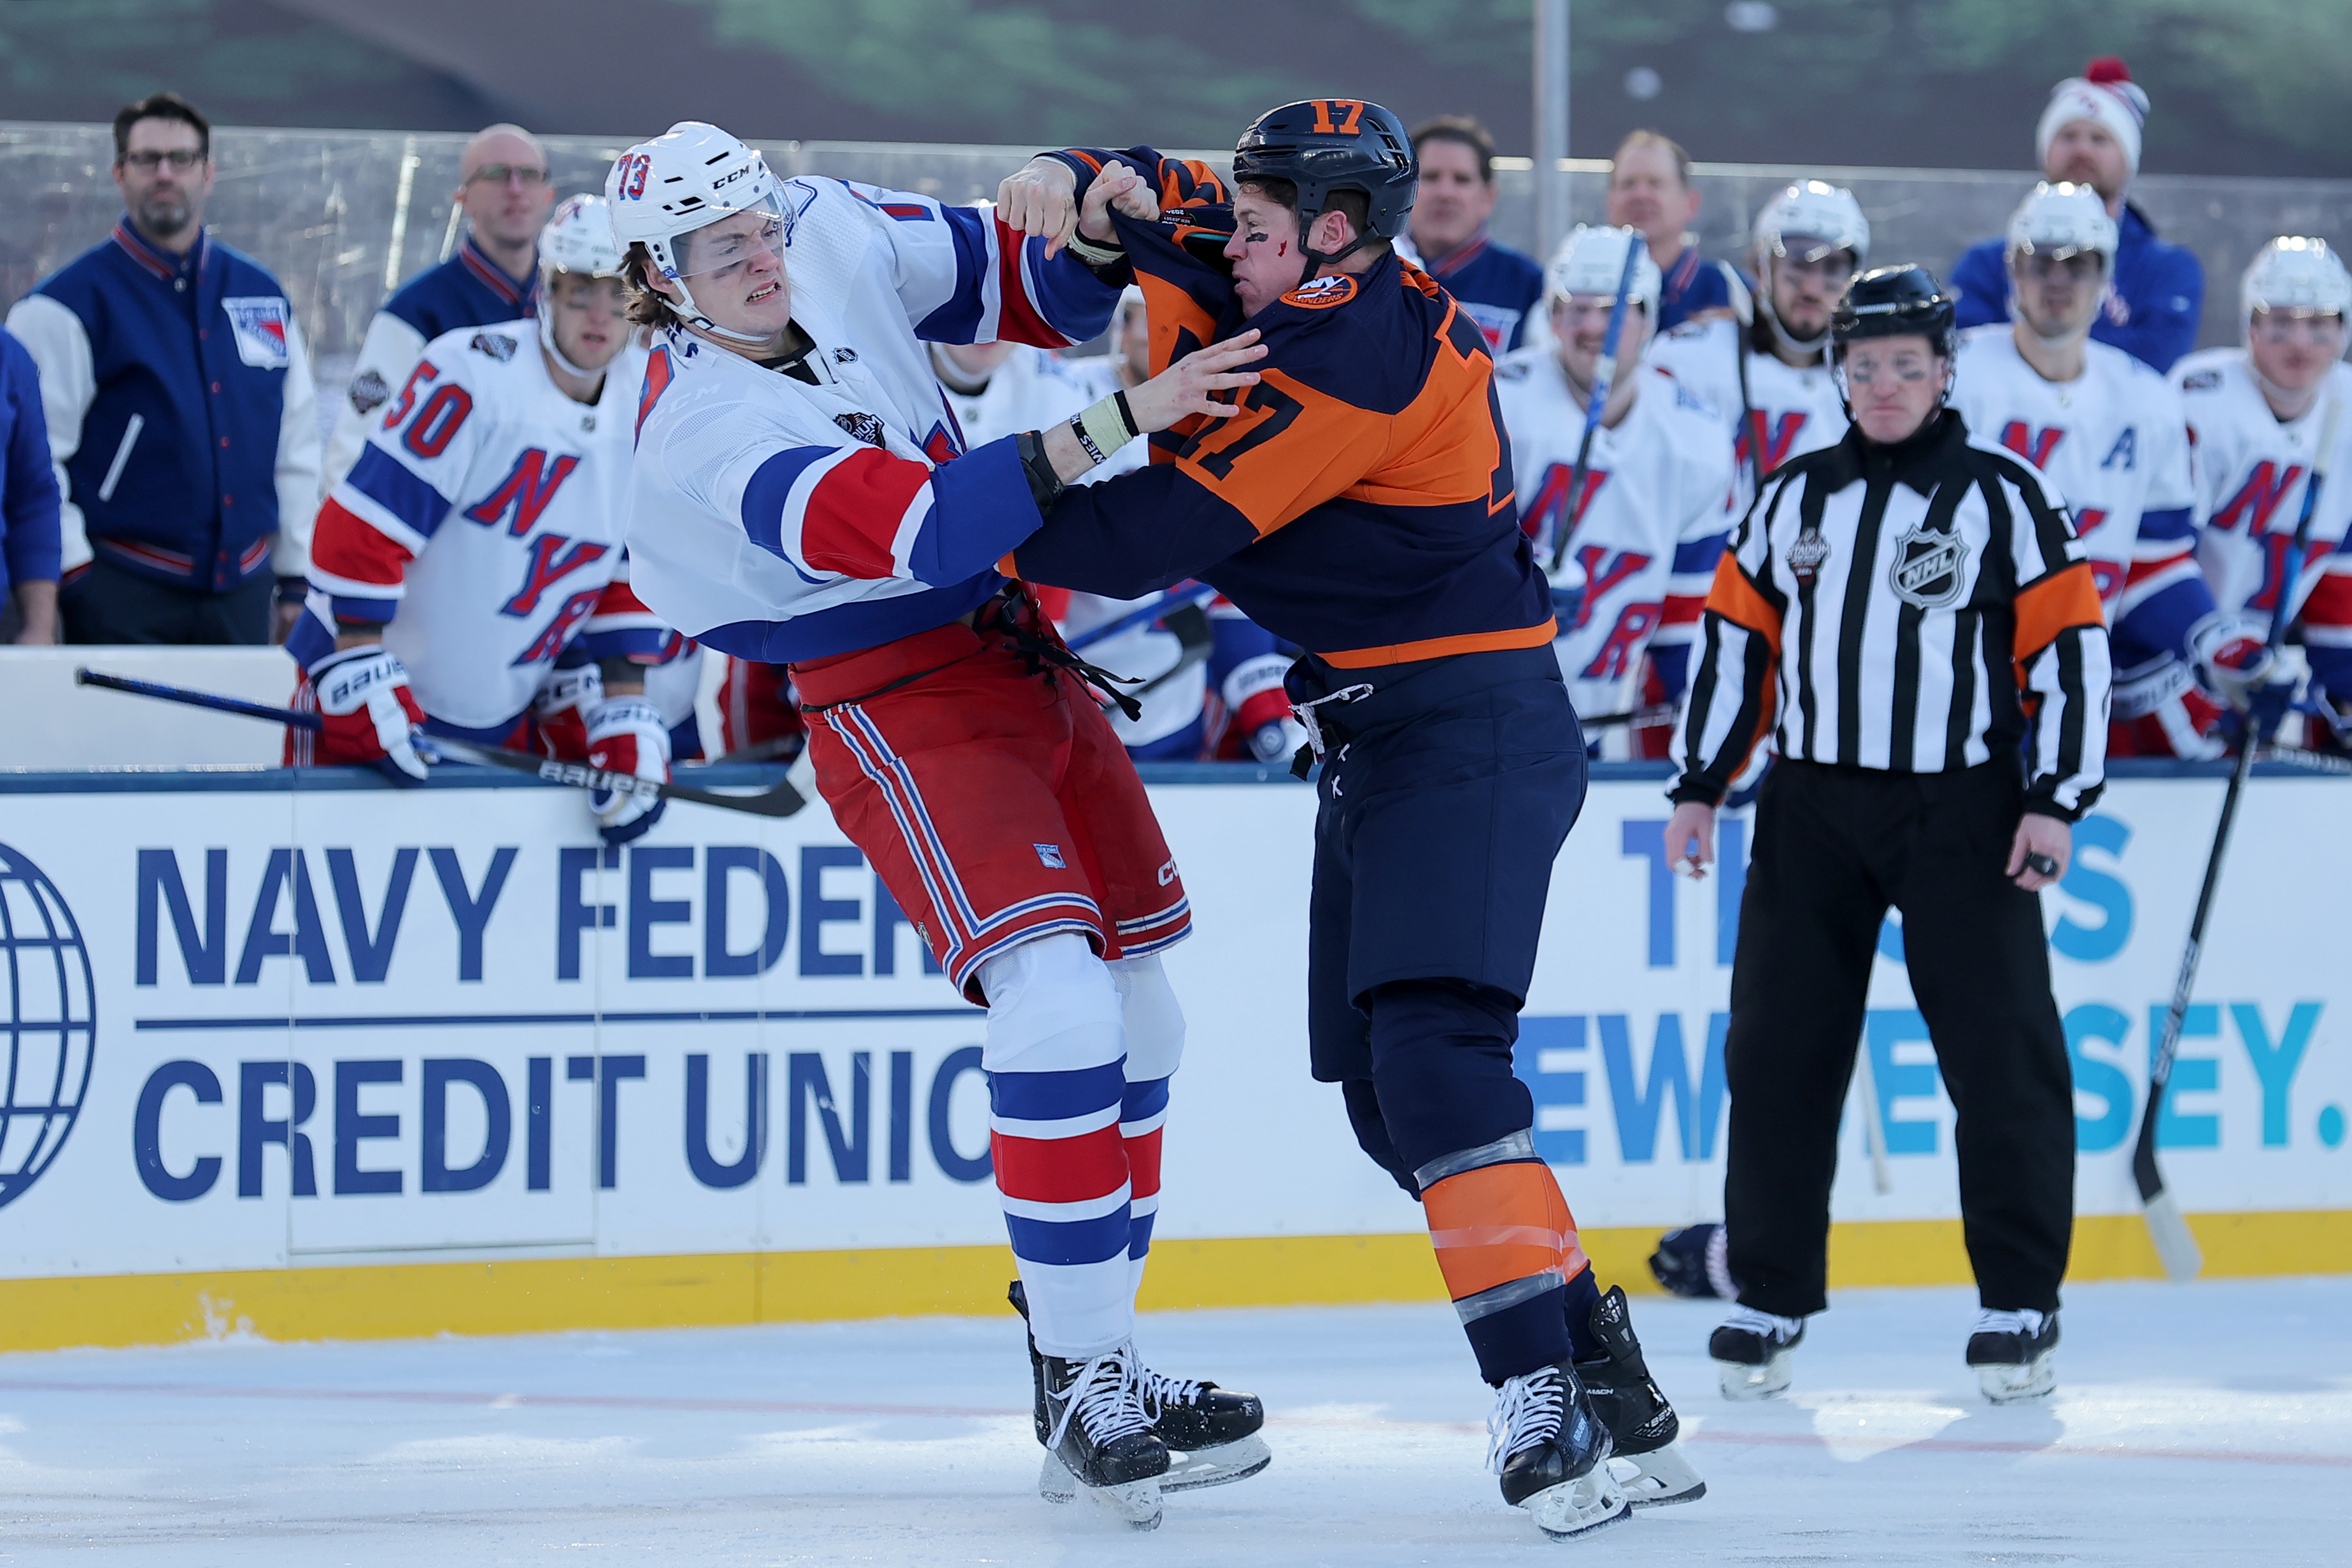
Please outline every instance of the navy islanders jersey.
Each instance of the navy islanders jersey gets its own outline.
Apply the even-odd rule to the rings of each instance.
[[[1163,213],[1153,224],[1115,217],[1147,298],[1154,373],[1205,344],[1255,328],[1267,350],[1238,414],[1218,421],[1197,415],[1153,436],[1150,466],[1064,494],[1039,531],[1016,548],[1011,569],[1028,580],[1122,598],[1137,597],[1192,577],[1208,581],[1260,626],[1341,669],[1365,668],[1486,650],[1546,646],[1555,635],[1549,590],[1518,523],[1510,447],[1496,402],[1486,340],[1476,323],[1427,274],[1387,256],[1364,273],[1312,278],[1246,320],[1221,252],[1234,223],[1223,186],[1208,168],[1138,150],[1064,153],[1084,185],[1110,157],[1157,174]]]

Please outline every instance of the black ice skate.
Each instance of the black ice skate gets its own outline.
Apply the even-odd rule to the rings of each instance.
[[[1706,1495],[1706,1483],[1677,1446],[1679,1420],[1649,1373],[1640,1344],[1631,1327],[1627,1300],[1622,1287],[1612,1286],[1591,1309],[1591,1330],[1607,1349],[1605,1354],[1573,1364],[1593,1410],[1610,1433],[1616,1458],[1633,1462],[1639,1473],[1623,1486],[1629,1499],[1637,1508],[1693,1501]]]
[[[1707,1351],[1717,1364],[1722,1393],[1727,1400],[1750,1401],[1774,1397],[1787,1389],[1791,1382],[1790,1352],[1803,1339],[1803,1320],[1777,1316],[1742,1306],[1736,1309],[1710,1336]]]
[[[1501,1492],[1507,1503],[1527,1509],[1543,1531],[1555,1541],[1588,1533],[1629,1518],[1633,1505],[1608,1467],[1612,1440],[1579,1383],[1573,1363],[1563,1363],[1506,1381],[1488,1422],[1491,1466],[1500,1477]]]
[[[2047,1396],[2055,1385],[2053,1353],[2059,1340],[2058,1315],[2032,1310],[2004,1311],[1980,1310],[1966,1350],[1966,1360],[1977,1374],[1982,1392],[1992,1403],[2004,1404]]]

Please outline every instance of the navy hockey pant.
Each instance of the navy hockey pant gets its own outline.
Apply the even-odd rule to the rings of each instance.
[[[2020,763],[2013,753],[1966,770],[1913,775],[1780,759],[1762,783],[1735,962],[1725,1059],[1730,1103],[1725,1197],[1730,1266],[1743,1305],[1788,1317],[1825,1309],[1826,1244],[1838,1139],[1882,920],[1890,904],[1901,910],[1908,974],[1953,1105],[1964,1238],[1985,1308],[2055,1310],[2070,1248],[2075,1140],[2071,1070],[2052,984],[2039,898],[2009,882],[2004,868],[2024,801]]]
[[[1309,949],[1310,1056],[1317,1079],[1339,1083],[1360,1145],[1423,1206],[1440,1263],[1483,1374],[1493,1383],[1570,1358],[1594,1293],[1589,1268],[1555,1180],[1532,1150],[1532,1097],[1511,1071],[1518,1012],[1530,984],[1553,861],[1581,806],[1587,777],[1583,743],[1551,650],[1541,646],[1360,673],[1303,661],[1292,674],[1292,695],[1302,701],[1369,680],[1374,695],[1315,709],[1329,737],[1319,789]]]

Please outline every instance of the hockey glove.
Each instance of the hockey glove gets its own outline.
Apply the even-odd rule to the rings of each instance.
[[[2309,666],[2300,648],[2289,646],[2265,656],[2261,664],[2262,674],[2230,694],[2233,711],[2223,717],[2221,727],[2233,747],[2250,733],[2257,746],[2273,741],[2289,711],[2296,706],[2309,678]]]
[[[550,671],[534,699],[532,715],[537,741],[543,754],[561,761],[584,760],[588,752],[587,715],[605,699],[599,665],[591,663]]]
[[[669,781],[670,738],[655,705],[639,695],[604,699],[587,712],[587,757],[590,767],[658,782]],[[590,792],[590,804],[605,843],[617,846],[644,835],[660,818],[667,801],[657,796],[602,789]]]
[[[313,666],[310,673],[323,721],[315,756],[322,765],[372,765],[395,783],[405,786],[424,782],[429,770],[412,743],[411,730],[426,717],[409,687],[405,670],[399,659],[378,643],[337,652]]]

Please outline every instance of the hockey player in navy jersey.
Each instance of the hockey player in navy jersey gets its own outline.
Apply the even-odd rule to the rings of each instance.
[[[1328,99],[1268,111],[1241,139],[1231,192],[1210,169],[1151,152],[1070,151],[1035,160],[998,193],[1005,220],[1139,273],[1149,301],[1156,364],[1199,344],[1264,337],[1262,375],[1227,424],[1190,422],[1156,441],[1150,468],[1063,494],[1044,529],[1014,549],[1015,568],[1047,583],[1128,596],[1201,577],[1274,633],[1307,650],[1289,678],[1294,705],[1323,761],[1307,967],[1313,1073],[1337,1083],[1360,1145],[1423,1206],[1437,1259],[1482,1375],[1498,1392],[1490,1428],[1504,1497],[1559,1537],[1622,1520],[1633,1501],[1687,1501],[1704,1484],[1675,1448],[1675,1416],[1646,1373],[1620,1290],[1600,1293],[1557,1180],[1533,1151],[1531,1099],[1511,1065],[1555,856],[1581,805],[1585,748],[1554,655],[1550,593],[1517,518],[1512,465],[1484,334],[1433,279],[1392,254],[1414,199],[1415,168],[1403,124],[1386,108]],[[1097,183],[1130,164],[1150,173],[1166,216],[1086,222]],[[1612,1448],[1639,1469],[1629,1489],[1610,1471]]]
[[[572,196],[560,208],[541,239],[545,311],[536,319],[457,329],[430,341],[382,415],[371,420],[367,444],[320,509],[305,612],[287,646],[302,668],[294,706],[325,716],[320,733],[289,732],[290,763],[373,763],[401,782],[426,775],[410,726],[485,745],[528,749],[657,780],[668,779],[669,735],[644,690],[646,667],[674,650],[675,640],[633,595],[623,552],[634,413],[645,360],[625,319],[617,253],[602,199]],[[588,798],[606,841],[625,842],[650,829],[665,803],[599,791]]]
[[[985,210],[828,178],[775,179],[757,152],[713,126],[688,122],[623,154],[606,182],[640,320],[657,329],[639,407],[629,536],[637,591],[671,624],[732,656],[788,666],[804,708],[818,789],[964,997],[988,1007],[982,1061],[990,1077],[992,1165],[1021,1279],[1013,1294],[1030,1322],[1036,1436],[1047,1450],[1040,1491],[1064,1500],[1084,1490],[1139,1527],[1160,1521],[1161,1491],[1239,1479],[1268,1463],[1257,1399],[1146,1368],[1133,1345],[1133,1305],[1158,1206],[1160,1139],[1184,1023],[1157,955],[1190,932],[1189,899],[1139,779],[1081,680],[1094,673],[1063,647],[1024,586],[997,570],[1058,493],[1128,440],[1194,413],[1231,413],[1208,394],[1253,383],[1254,343],[1220,346],[1062,421],[962,451],[924,340],[1070,346],[1102,330],[1119,290],[1074,255],[1024,239]],[[1138,177],[1121,171],[1094,198],[1137,200]]]

